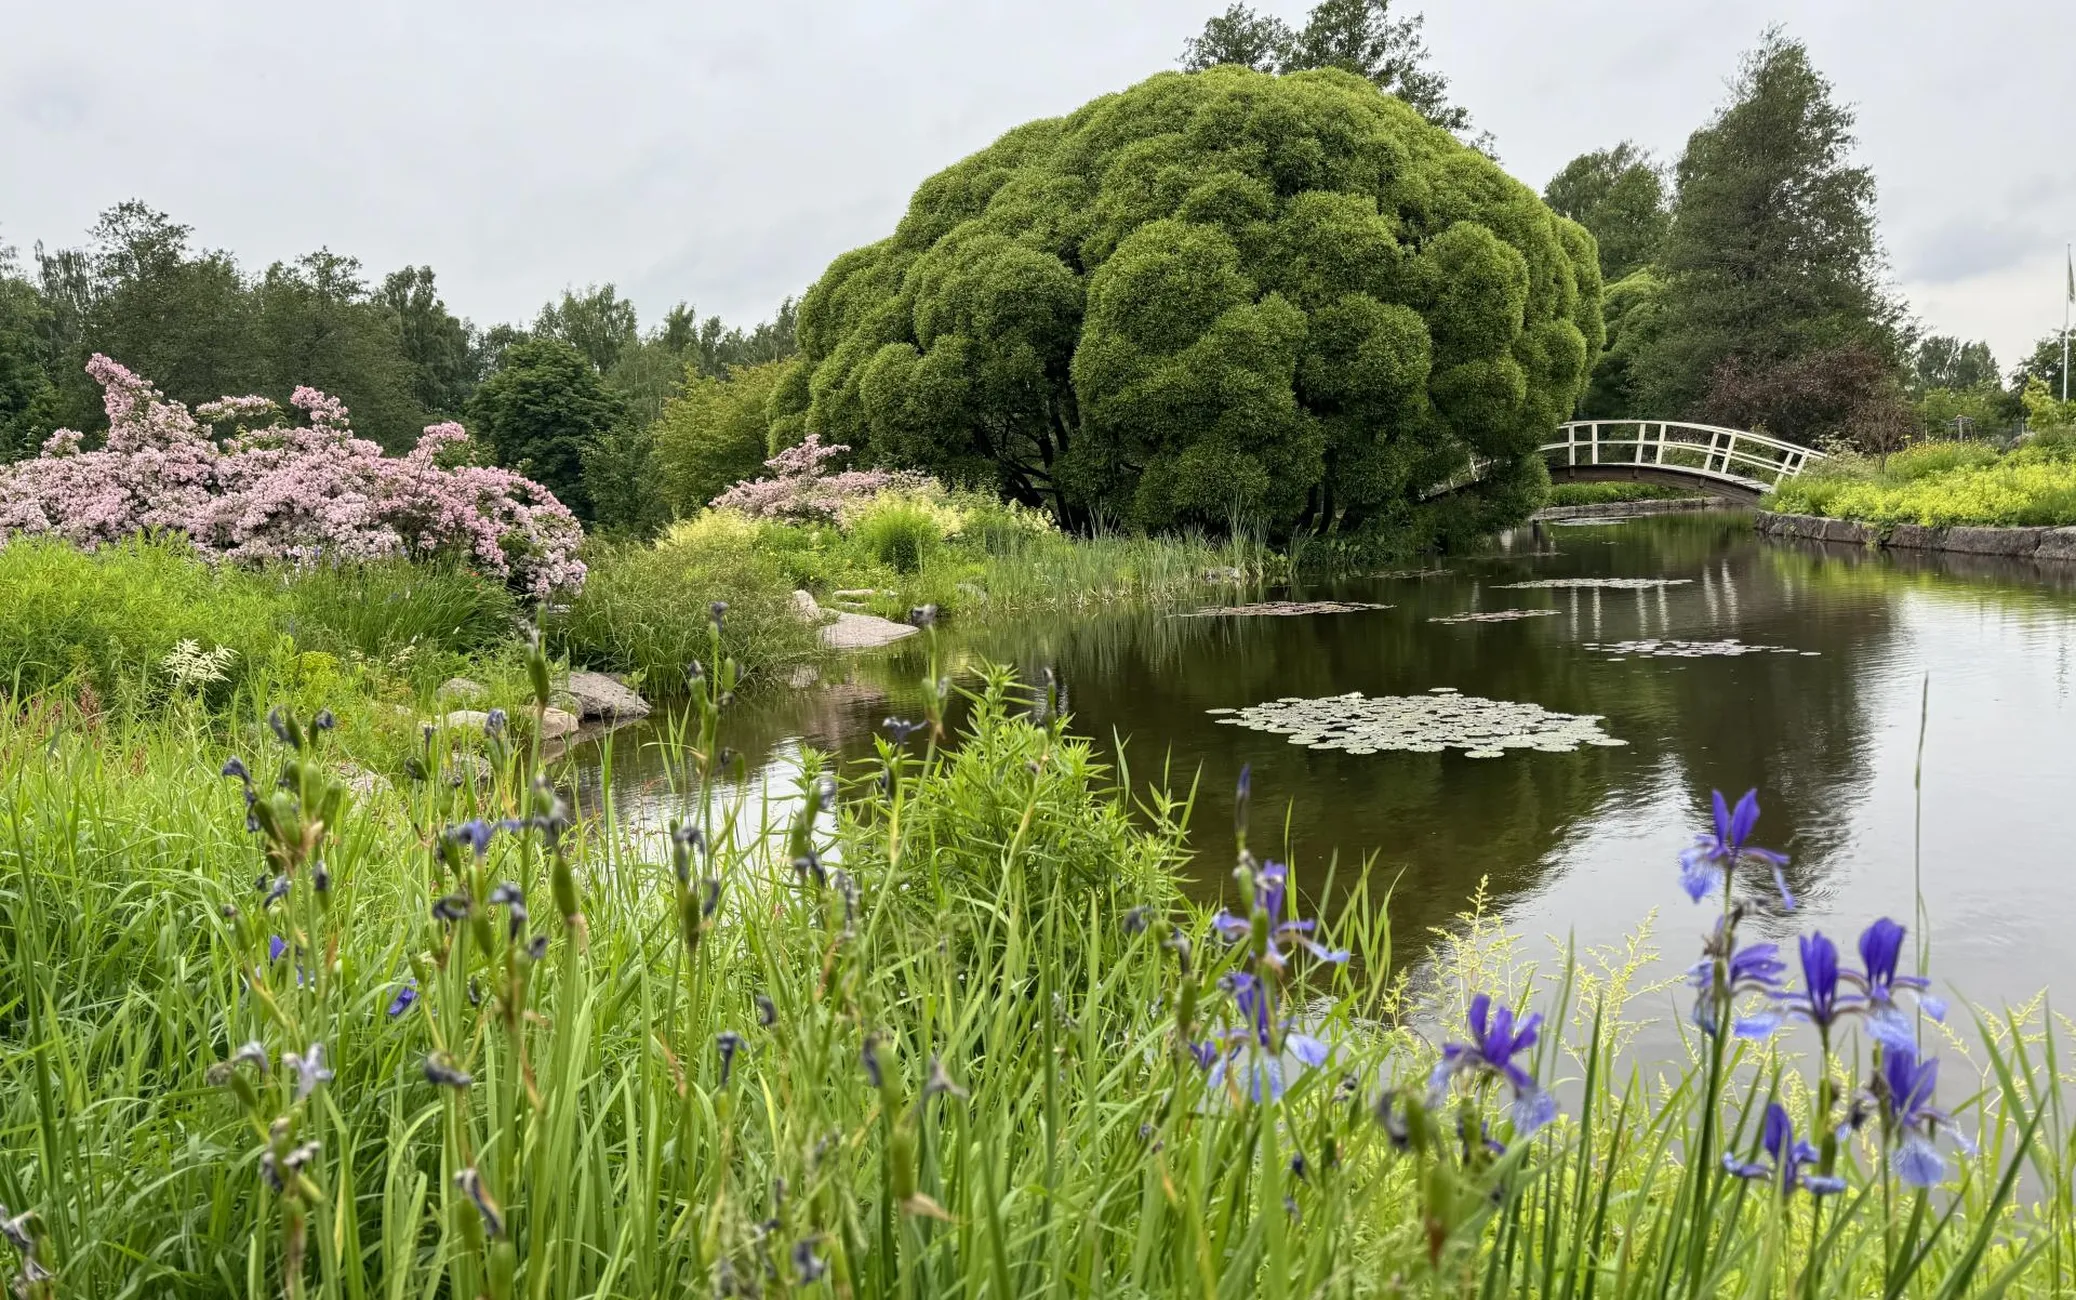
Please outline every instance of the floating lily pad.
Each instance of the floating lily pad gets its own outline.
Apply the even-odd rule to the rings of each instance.
[[[1560,611],[1545,609],[1532,610],[1520,609],[1504,609],[1500,610],[1469,612],[1457,615],[1431,617],[1428,622],[1442,624],[1487,623],[1506,622],[1530,618],[1556,615]]]
[[[1303,602],[1272,601],[1233,606],[1211,607],[1176,614],[1172,617],[1205,617],[1292,616],[1316,614],[1336,614],[1391,609],[1391,605],[1370,603],[1325,601]]]
[[[1286,698],[1238,710],[1214,709],[1220,723],[1288,737],[1289,742],[1313,749],[1366,754],[1385,750],[1433,754],[1453,747],[1474,758],[1500,757],[1510,750],[1568,753],[1582,745],[1619,746],[1628,743],[1603,732],[1600,715],[1578,715],[1549,711],[1535,704],[1461,695],[1453,688],[1435,688],[1426,695],[1366,697],[1359,692],[1314,699]]]
[[[1451,576],[1453,571],[1445,568],[1418,569],[1382,571],[1370,574],[1371,578],[1383,580],[1404,580]]]
[[[1554,578],[1501,585],[1498,589],[1555,588],[1594,588],[1627,590],[1657,588],[1690,583],[1692,579],[1645,578]]]
[[[1583,648],[1608,653],[1615,662],[1631,657],[1731,657],[1752,654],[1782,654],[1814,656],[1821,652],[1799,650],[1792,647],[1743,643],[1735,638],[1710,641],[1648,638],[1609,644],[1586,643]]]

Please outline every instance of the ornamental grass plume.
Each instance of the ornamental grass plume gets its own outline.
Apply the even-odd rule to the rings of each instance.
[[[586,567],[575,557],[583,533],[576,519],[545,487],[503,468],[441,464],[442,455],[468,441],[465,429],[452,422],[430,425],[407,456],[387,457],[376,443],[352,436],[344,404],[314,388],[297,387],[290,403],[308,416],[305,425],[286,422],[272,402],[260,397],[227,398],[189,410],[107,356],[95,353],[86,370],[102,386],[110,427],[102,448],[83,451],[81,433],[60,429],[36,458],[0,468],[0,539],[13,532],[56,536],[88,549],[143,533],[176,531],[206,554],[248,563],[455,557],[537,598],[572,594],[582,586]],[[214,427],[230,423],[235,432],[219,442]]]

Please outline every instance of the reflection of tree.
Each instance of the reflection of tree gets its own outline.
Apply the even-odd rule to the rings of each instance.
[[[1704,826],[1712,785],[1733,796],[1756,784],[1766,809],[1759,841],[1792,853],[1791,885],[1819,898],[1872,768],[1871,693],[1897,637],[1895,608],[1904,597],[1974,602],[2015,618],[2066,618],[2066,602],[2033,582],[2029,567],[1758,542],[1741,516],[1695,515],[1518,537],[1513,551],[1453,562],[1450,577],[1329,583],[1264,595],[1389,602],[1391,610],[1296,618],[1178,618],[1134,608],[941,632],[944,660],[967,682],[983,657],[1011,665],[1028,681],[1055,667],[1079,730],[1107,748],[1122,738],[1134,781],[1197,787],[1198,890],[1205,899],[1225,894],[1232,782],[1244,762],[1254,766],[1256,850],[1287,845],[1306,893],[1317,891],[1337,854],[1340,891],[1373,852],[1378,883],[1397,880],[1392,909],[1406,959],[1416,958],[1425,927],[1448,923],[1484,876],[1498,906],[1538,891],[1567,846],[1628,809],[1661,810],[1668,782],[1680,789],[1675,817]],[[1604,716],[1606,729],[1630,747],[1474,760],[1457,753],[1356,755],[1305,750],[1270,735],[1218,724],[1203,711],[1290,696],[1419,694],[1442,684],[1473,694]],[[732,712],[726,736],[755,769],[796,737],[854,760],[871,756],[873,731],[887,714],[916,717],[928,651],[914,641],[850,665],[844,686],[766,697]],[[1578,647],[1646,636],[1741,640],[1819,651],[1819,655],[1613,661]],[[1526,578],[1676,576],[1689,582],[1655,590],[1500,589]],[[1488,625],[1434,625],[1429,617],[1505,607],[1557,609],[1559,616]],[[619,780],[657,780],[643,755],[623,740],[616,755]],[[1674,864],[1665,862],[1660,897],[1672,890]]]

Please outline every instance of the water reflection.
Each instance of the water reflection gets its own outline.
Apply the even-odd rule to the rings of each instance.
[[[1756,929],[1853,931],[1881,912],[1910,920],[1916,912],[1913,797],[1921,689],[1931,675],[1922,885],[1933,928],[1936,972],[1979,998],[2024,997],[2047,982],[2076,986],[2076,961],[2060,939],[2076,921],[2076,897],[2059,886],[2063,792],[2076,787],[2068,692],[2076,575],[2015,562],[1758,541],[1742,515],[1669,515],[1603,527],[1526,529],[1436,575],[1365,578],[1252,594],[1247,598],[1378,602],[1393,608],[1306,617],[1176,618],[1170,610],[1122,609],[946,634],[947,654],[965,672],[985,660],[1013,665],[1029,681],[1054,668],[1077,726],[1140,781],[1199,782],[1198,842],[1221,852],[1234,774],[1253,763],[1258,842],[1286,809],[1287,845],[1309,893],[1338,854],[1342,884],[1367,857],[1396,884],[1391,905],[1402,952],[1461,911],[1481,883],[1514,926],[1594,944],[1616,942],[1656,909],[1677,953],[1706,921],[1676,888],[1675,856],[1707,818],[1708,790],[1758,787],[1766,809],[1760,841],[1793,854],[1789,878],[1805,908],[1791,920],[1757,878],[1745,894],[1762,914]],[[1205,712],[1289,696],[1421,694],[1435,687],[1602,717],[1627,747],[1469,759],[1462,754],[1315,752],[1217,721]],[[805,746],[863,760],[881,718],[918,713],[924,651],[913,644],[851,666],[844,680],[737,710],[727,738],[770,789],[784,792]],[[672,787],[638,729],[620,733],[612,784],[623,818],[659,824]],[[1816,655],[1614,659],[1581,647],[1649,637],[1787,645]],[[1532,578],[1686,578],[1650,589],[1503,588]],[[1497,623],[1431,624],[1430,618],[1506,608],[1556,610],[1556,616]],[[1214,856],[1195,887],[1210,898],[1231,884]]]

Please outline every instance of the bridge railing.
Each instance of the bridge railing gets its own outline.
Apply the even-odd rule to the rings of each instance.
[[[1801,473],[1810,464],[1824,458],[1822,452],[1766,435],[1726,427],[1676,421],[1626,420],[1574,421],[1560,426],[1558,439],[1540,448],[1554,468],[1618,467],[1625,466],[1652,467],[1763,491]]]

